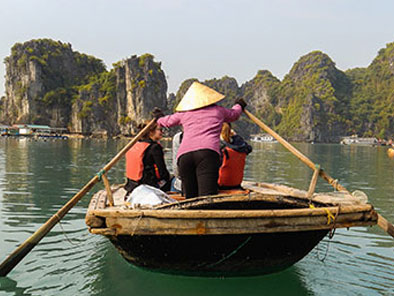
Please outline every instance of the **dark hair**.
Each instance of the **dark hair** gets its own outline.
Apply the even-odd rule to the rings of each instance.
[[[150,132],[153,132],[157,127],[157,123],[156,123],[152,125],[147,133],[144,134],[142,138],[144,140],[149,139],[150,135]],[[140,131],[146,127],[149,123],[150,121],[147,120],[142,123],[140,123],[137,125],[137,129]]]

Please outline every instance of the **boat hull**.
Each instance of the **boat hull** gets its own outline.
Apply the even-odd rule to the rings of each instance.
[[[331,229],[375,225],[377,221],[377,215],[372,206],[361,202],[346,192],[314,194],[311,198],[305,191],[276,184],[258,183],[245,183],[246,190],[238,192],[222,192],[217,195],[177,201],[173,203],[158,205],[152,208],[130,208],[123,200],[125,193],[123,188],[113,188],[114,207],[108,204],[105,190],[100,191],[94,195],[89,205],[86,220],[90,232],[108,237],[124,258],[133,265],[153,271],[176,274],[212,277],[261,275],[280,271],[289,267],[300,260],[318,244]]]
[[[289,267],[301,259],[312,250],[327,233],[327,230],[317,230],[315,231],[272,233],[216,235],[126,235],[109,236],[110,240],[126,260],[136,266],[154,271],[166,273],[199,276],[246,276],[266,274],[280,271]]]

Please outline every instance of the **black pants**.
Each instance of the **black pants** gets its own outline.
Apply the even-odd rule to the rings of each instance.
[[[182,155],[178,160],[178,164],[179,174],[181,178],[183,191],[186,198],[216,194],[218,193],[218,178],[220,163],[220,157],[218,153],[212,150],[206,149],[194,151]]]

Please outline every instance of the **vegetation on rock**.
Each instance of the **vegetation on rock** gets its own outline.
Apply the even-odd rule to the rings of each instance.
[[[6,66],[6,95],[0,101],[1,121],[10,123],[27,122],[68,126],[80,131],[90,131],[95,128],[109,130],[109,134],[119,132],[128,135],[142,118],[148,118],[151,110],[156,106],[172,112],[192,83],[199,80],[195,78],[188,79],[183,82],[176,93],[166,96],[167,84],[160,62],[154,61],[154,56],[148,53],[114,63],[112,70],[107,71],[102,61],[92,56],[73,51],[70,44],[48,39],[39,39],[15,44],[11,49],[11,55],[4,59]],[[389,43],[382,49],[368,67],[351,69],[344,72],[338,69],[328,55],[320,51],[313,51],[301,57],[281,81],[266,70],[261,70],[250,80],[239,86],[236,79],[228,76],[203,81],[202,83],[224,94],[227,98],[219,104],[231,108],[236,98],[243,97],[248,103],[248,108],[281,134],[289,139],[304,141],[337,141],[339,137],[356,133],[360,136],[393,137],[394,133],[394,43]],[[236,126],[244,135],[260,131],[243,116]]]
[[[8,63],[13,63],[14,67],[13,71],[22,73],[29,69],[29,62],[34,63],[40,67],[40,77],[43,84],[42,96],[41,94],[34,99],[41,100],[46,104],[55,103],[60,103],[59,98],[67,99],[69,96],[64,95],[70,93],[72,88],[76,85],[80,85],[88,82],[91,75],[96,75],[106,70],[101,60],[91,56],[77,52],[72,50],[71,45],[49,39],[38,39],[22,43],[16,43],[11,49],[11,56],[7,58]]]
[[[350,70],[346,72],[353,84],[353,92],[350,104],[350,116],[352,120],[352,130],[357,133],[367,136],[377,136],[382,138],[393,137],[394,133],[394,43],[390,43],[385,46],[387,47],[380,50],[377,57],[373,61],[367,68],[358,68]]]

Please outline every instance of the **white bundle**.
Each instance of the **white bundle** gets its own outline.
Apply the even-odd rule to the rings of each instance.
[[[156,205],[168,203],[176,202],[176,200],[170,197],[165,193],[159,189],[152,186],[143,184],[136,187],[128,197],[126,202],[129,202],[132,208],[145,207],[152,207]]]

